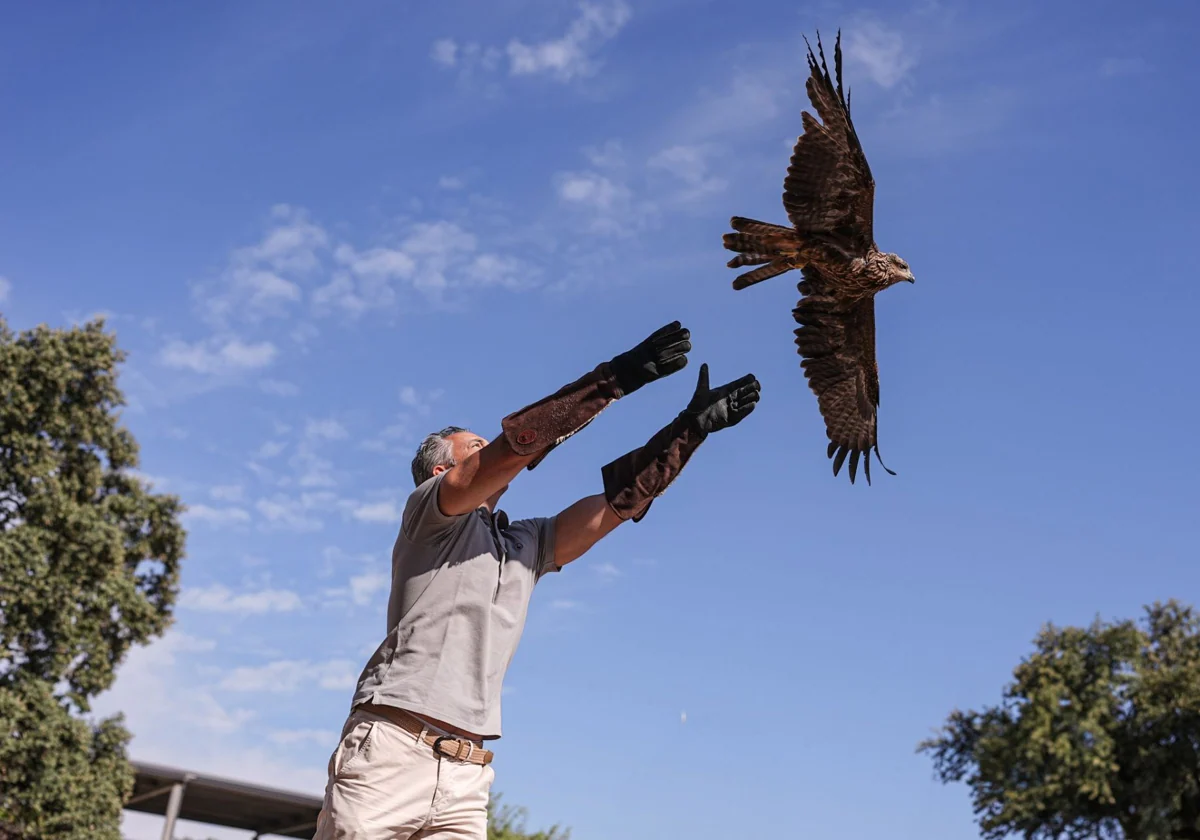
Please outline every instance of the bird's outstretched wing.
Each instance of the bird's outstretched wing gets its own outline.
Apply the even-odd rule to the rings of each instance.
[[[848,456],[850,482],[854,482],[861,457],[866,478],[870,484],[870,453],[873,448],[882,467],[890,474],[896,474],[883,464],[879,454],[877,434],[877,408],[879,404],[879,383],[875,352],[874,300],[870,297],[848,304],[839,299],[828,277],[812,263],[801,269],[805,279],[797,286],[803,295],[793,312],[798,327],[795,341],[806,379],[817,398],[829,440],[828,457],[833,459],[833,472],[836,477]]]
[[[821,240],[840,249],[848,259],[864,255],[873,245],[874,180],[850,116],[848,99],[842,96],[842,59],[839,30],[835,47],[836,84],[830,76],[818,34],[819,63],[809,46],[808,57],[810,75],[806,83],[807,93],[822,122],[806,111],[801,114],[804,131],[795,144],[784,183],[783,202],[787,215],[802,239]]]

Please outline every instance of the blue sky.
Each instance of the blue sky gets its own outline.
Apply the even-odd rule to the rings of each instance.
[[[509,675],[496,790],[530,810],[531,825],[569,824],[575,840],[797,836],[963,838],[974,831],[966,789],[939,786],[914,747],[954,709],[993,702],[1041,624],[1135,615],[1151,600],[1194,597],[1197,569],[1195,269],[1191,246],[1200,236],[1193,99],[1200,75],[1189,36],[1200,16],[1189,4],[1092,2],[1085,17],[1064,5],[928,2],[881,4],[595,0],[589,5],[529,0],[411,3],[9,4],[0,31],[0,306],[14,327],[69,323],[103,311],[130,355],[122,379],[146,477],[191,505],[178,620],[166,638],[132,655],[99,710],[127,712],[136,757],[318,793],[360,664],[383,635],[388,561],[413,449],[423,432],[454,422],[493,436],[504,414],[537,399],[677,317],[693,331],[693,367],[622,402],[513,486],[503,505],[513,516],[548,515],[600,488],[599,466],[643,441],[688,401],[699,360],[722,382],[753,370],[764,386],[759,410],[739,428],[712,438],[643,522],[626,526],[536,592],[525,637]],[[873,488],[831,477],[821,422],[793,352],[793,276],[734,294],[719,239],[733,213],[782,222],[781,183],[804,103],[802,35],[842,26],[857,125],[877,178],[876,239],[911,262],[918,281],[877,299],[882,455],[897,477],[877,471]],[[130,818],[130,837],[157,837],[157,822]]]

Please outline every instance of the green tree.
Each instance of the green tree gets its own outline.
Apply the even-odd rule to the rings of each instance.
[[[547,831],[540,831],[533,833],[527,833],[525,827],[526,809],[502,804],[500,795],[496,794],[492,796],[488,804],[488,819],[487,840],[569,840],[570,832],[555,825]]]
[[[183,506],[174,496],[151,494],[129,470],[138,465],[138,448],[132,435],[120,424],[118,412],[125,400],[117,384],[117,368],[125,358],[101,319],[73,329],[36,328],[16,335],[0,316],[0,836],[55,840],[118,840],[121,808],[132,787],[133,775],[124,752],[130,737],[119,716],[94,724],[85,720],[91,698],[112,685],[116,669],[133,645],[144,644],[164,632],[171,621],[186,537],[179,521]]]
[[[1046,626],[1036,638],[1036,651],[1014,670],[1014,681],[1005,689],[1000,706],[951,714],[939,735],[922,743],[917,750],[930,753],[941,782],[963,781],[971,788],[974,808],[983,836],[992,840],[1015,834],[1031,840],[1058,838],[1123,838],[1127,840],[1200,840],[1200,633],[1200,623],[1190,607],[1171,601],[1146,608],[1145,621],[1093,622],[1088,628]]]

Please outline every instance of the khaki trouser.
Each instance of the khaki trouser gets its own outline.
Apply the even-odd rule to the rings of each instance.
[[[487,806],[494,773],[492,766],[466,763],[437,754],[400,726],[366,710],[354,709],[347,719],[340,742],[330,758],[325,796],[314,840],[486,840]]]

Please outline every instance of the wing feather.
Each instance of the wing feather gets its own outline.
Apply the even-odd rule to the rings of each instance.
[[[830,76],[819,37],[820,63],[808,48],[810,75],[806,82],[807,93],[822,122],[806,111],[801,114],[804,131],[795,144],[784,183],[783,202],[787,215],[802,239],[821,240],[841,249],[848,258],[861,256],[874,246],[873,227],[874,179],[849,113],[849,106],[842,94],[840,30],[835,49],[836,86]]]
[[[797,350],[802,359],[801,365],[810,388],[817,397],[829,440],[828,455],[833,461],[833,471],[836,476],[849,455],[849,478],[854,483],[860,456],[865,456],[865,477],[870,484],[869,460],[872,449],[885,470],[894,475],[883,463],[879,454],[877,432],[877,410],[879,403],[879,384],[875,350],[874,300],[869,297],[847,305],[838,298],[833,283],[819,268],[811,264],[802,269],[804,280],[798,286],[802,296],[793,312],[794,319],[802,326],[795,330]]]

